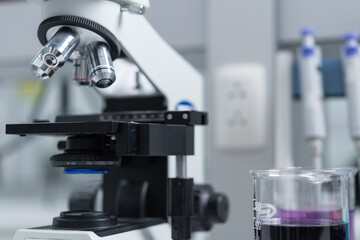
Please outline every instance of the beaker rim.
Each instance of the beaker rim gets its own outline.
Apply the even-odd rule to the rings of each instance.
[[[275,177],[290,174],[290,175],[307,174],[319,174],[331,176],[340,176],[348,178],[352,176],[353,173],[354,175],[354,169],[348,168],[339,168],[325,169],[303,168],[299,168],[294,167],[294,168],[273,169],[261,170],[250,170],[249,172],[253,177],[270,176]]]

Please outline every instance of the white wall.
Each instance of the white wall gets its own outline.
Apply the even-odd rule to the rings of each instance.
[[[277,23],[279,27],[279,41],[291,41],[298,40],[300,29],[306,26],[313,26],[316,30],[319,38],[337,38],[341,39],[345,31],[352,30],[360,31],[360,16],[359,12],[360,6],[360,1],[356,0],[339,1],[319,0],[278,0],[279,17]]]
[[[265,66],[267,73],[268,98],[267,107],[269,114],[267,120],[267,142],[265,147],[256,151],[240,151],[226,152],[218,149],[215,143],[215,136],[211,135],[212,139],[209,158],[213,161],[210,170],[210,178],[217,189],[223,191],[230,196],[231,205],[230,218],[229,222],[222,226],[216,226],[212,235],[212,239],[253,239],[252,181],[249,173],[250,169],[266,169],[272,167],[272,108],[272,97],[273,69],[275,45],[274,1],[232,0],[208,0],[208,5],[206,42],[207,46],[207,68],[209,93],[208,100],[210,113],[212,117],[214,100],[217,95],[209,90],[213,88],[214,73],[218,67],[223,64],[235,62],[257,62]],[[210,128],[213,134],[217,126],[211,117]]]
[[[25,61],[24,56],[29,63],[33,56],[41,47],[37,37],[37,29],[41,19],[40,8],[39,6],[29,4],[25,2],[9,2],[0,4],[0,18],[1,22],[0,27],[0,60],[4,62],[4,59],[11,62],[16,61]]]

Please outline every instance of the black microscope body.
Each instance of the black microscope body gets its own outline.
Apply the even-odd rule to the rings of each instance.
[[[64,136],[68,139],[59,142],[58,147],[63,153],[52,156],[50,160],[53,167],[63,167],[68,173],[82,173],[86,172],[103,173],[103,182],[96,186],[88,186],[72,195],[69,202],[70,211],[62,212],[59,217],[53,218],[53,225],[42,227],[40,229],[59,229],[92,231],[99,236],[103,237],[148,227],[167,222],[170,216],[172,231],[172,239],[182,240],[191,238],[191,232],[198,231],[209,231],[215,223],[225,223],[228,215],[228,198],[223,194],[215,193],[211,185],[195,185],[192,178],[168,178],[168,156],[172,155],[181,156],[194,155],[194,125],[206,125],[208,120],[206,113],[194,111],[167,111],[166,97],[162,95],[147,96],[106,99],[106,108],[102,114],[75,116],[58,116],[54,122],[39,121],[27,124],[7,124],[5,133],[23,136],[30,135],[43,135]],[[96,212],[94,208],[94,199],[99,188],[103,188],[103,212]]]

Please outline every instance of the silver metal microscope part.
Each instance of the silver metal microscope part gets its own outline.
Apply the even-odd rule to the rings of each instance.
[[[180,156],[176,156],[176,174],[177,178],[187,178],[187,156],[183,155],[178,155]]]
[[[324,142],[323,144],[323,139],[317,138],[313,138],[308,140],[308,145],[309,143],[311,157],[313,161],[315,170],[316,169],[321,169],[323,166],[323,161],[322,163],[323,155],[323,148]]]
[[[144,14],[146,9],[144,5],[130,5],[126,6],[122,6],[121,9],[124,12],[128,12],[134,14],[142,15]]]
[[[114,67],[108,47],[105,43],[101,42],[94,42],[89,44],[86,48],[88,56],[87,57],[87,61],[89,72],[89,77],[95,86],[99,88],[107,88],[115,82],[116,78]]]
[[[63,27],[59,29],[46,45],[42,48],[35,58],[31,62],[31,70],[35,76],[41,79],[47,79],[51,77],[58,69],[62,67],[79,44],[80,39],[77,33],[71,29],[67,27]]]
[[[92,83],[90,77],[89,79],[89,75],[87,61],[85,58],[80,58],[82,59],[78,59],[74,60],[73,65],[74,70],[73,79],[73,83],[79,86],[91,86]]]

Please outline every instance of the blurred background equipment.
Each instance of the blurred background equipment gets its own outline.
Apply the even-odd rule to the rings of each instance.
[[[341,49],[342,53],[342,60],[344,79],[345,88],[348,104],[348,108],[349,126],[351,137],[353,138],[357,152],[358,160],[358,166],[360,166],[360,94],[359,96],[360,88],[360,65],[359,40],[359,36],[357,32],[348,32],[344,37],[344,44]]]
[[[315,31],[310,28],[304,28],[301,33],[302,37],[302,44],[298,51],[300,85],[302,94],[302,107],[303,121],[306,141],[308,142],[313,163],[313,168],[322,168],[323,154],[323,143],[326,137],[323,95],[323,82],[321,70],[322,58],[321,49],[316,45],[315,38]]]

